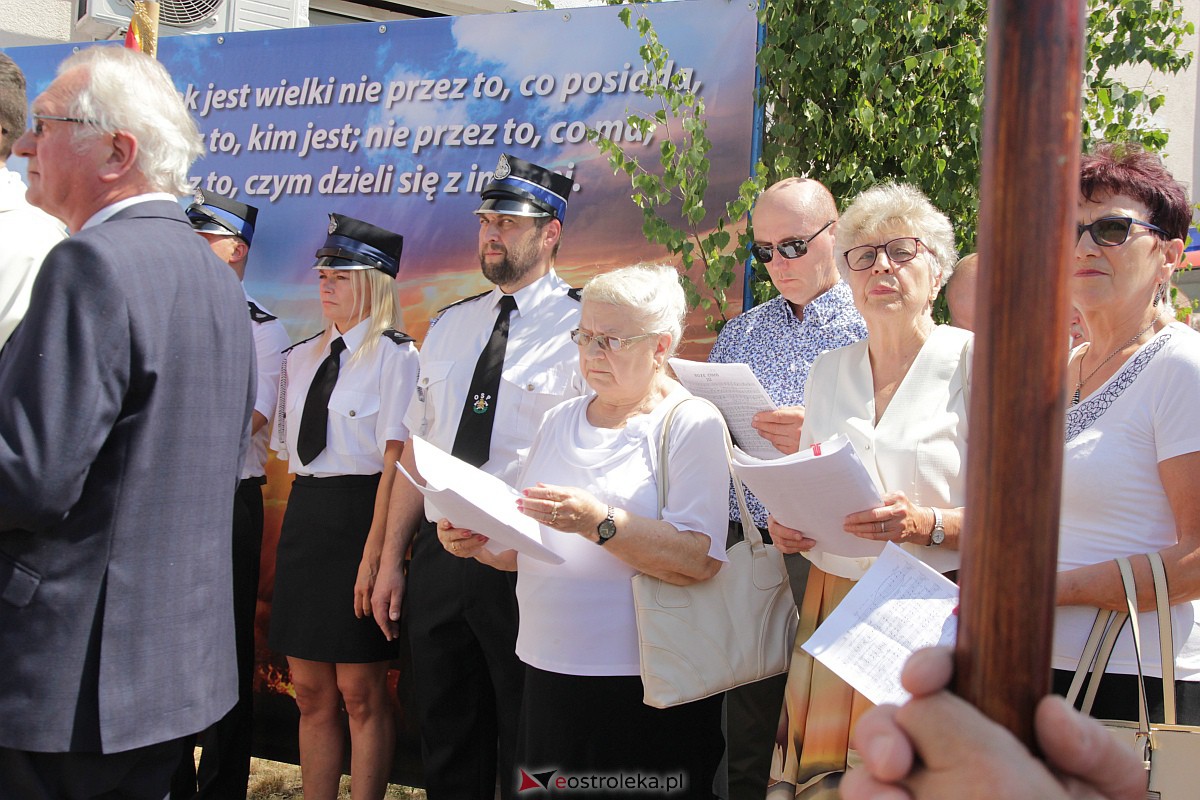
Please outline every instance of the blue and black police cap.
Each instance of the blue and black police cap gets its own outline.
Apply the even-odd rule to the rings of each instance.
[[[479,214],[490,213],[529,217],[553,217],[563,223],[567,206],[567,200],[573,185],[572,180],[535,164],[507,154],[502,154],[491,179],[481,191],[482,204],[474,213]]]
[[[196,190],[195,201],[186,209],[186,213],[193,227],[197,232],[218,235],[230,235],[242,238],[249,246],[252,242],[258,211],[256,207],[230,199],[220,195]]]
[[[399,262],[403,247],[403,236],[363,221],[332,212],[329,216],[328,236],[323,246],[316,251],[316,262],[313,269],[332,269],[353,270],[376,269],[394,278],[398,275]]]

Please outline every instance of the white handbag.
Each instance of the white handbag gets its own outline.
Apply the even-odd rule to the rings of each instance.
[[[1135,578],[1128,558],[1117,559],[1126,595],[1127,612],[1099,610],[1066,698],[1073,705],[1089,672],[1091,676],[1081,709],[1085,713],[1090,713],[1100,679],[1106,667],[1118,635],[1126,620],[1130,621],[1138,669],[1139,718],[1137,722],[1122,720],[1100,720],[1117,738],[1135,748],[1148,773],[1148,800],[1191,800],[1197,796],[1197,765],[1200,761],[1200,727],[1176,724],[1174,685],[1174,659],[1173,636],[1165,571],[1159,553],[1146,554],[1151,567],[1157,604],[1165,718],[1163,723],[1150,722],[1142,679],[1141,640],[1138,624]]]
[[[765,544],[746,506],[742,484],[730,468],[739,507],[745,538],[727,550],[728,561],[713,578],[686,586],[677,586],[644,574],[633,577],[633,582],[645,704],[661,709],[706,697],[787,671],[799,619],[781,552],[772,545]],[[669,433],[672,420],[681,403],[702,398],[687,398],[668,412],[659,446],[658,473],[659,516],[667,498]],[[732,446],[727,429],[725,433],[727,460]]]

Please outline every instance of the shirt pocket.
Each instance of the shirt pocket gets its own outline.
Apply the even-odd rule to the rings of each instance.
[[[419,405],[412,407],[420,410],[419,418],[410,410],[406,417],[406,422],[410,424],[411,433],[427,437],[430,424],[430,411],[438,408],[437,399],[446,395],[448,378],[455,364],[455,361],[424,361],[420,363],[419,374],[416,384],[414,402]],[[458,415],[462,408],[451,410],[446,408],[446,413]]]
[[[329,402],[329,421],[328,446],[336,453],[355,456],[371,454],[379,450],[376,434],[376,426],[380,405],[379,394],[347,390],[335,390]]]
[[[542,364],[524,364],[518,363],[503,369],[502,380],[509,385],[504,395],[519,397],[519,417],[514,421],[523,438],[532,438],[539,428],[542,418],[547,411],[577,393],[572,387],[572,379],[575,373],[574,365],[560,364],[549,366]]]

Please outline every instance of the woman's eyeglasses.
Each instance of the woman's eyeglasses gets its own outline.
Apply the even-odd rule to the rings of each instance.
[[[577,328],[571,331],[569,335],[572,341],[581,348],[587,347],[591,342],[595,341],[602,351],[609,352],[619,351],[631,344],[638,341],[659,335],[656,331],[626,338],[586,333]]]
[[[1139,225],[1159,233],[1170,239],[1169,233],[1157,226],[1128,216],[1113,216],[1100,218],[1088,224],[1077,224],[1077,241],[1086,231],[1097,246],[1106,247],[1113,247],[1122,245],[1127,241],[1132,225]]]
[[[870,268],[876,263],[878,251],[883,250],[892,264],[901,264],[914,260],[922,243],[918,237],[900,237],[878,245],[862,245],[847,250],[843,254],[849,268],[854,271],[862,271]]]
[[[769,263],[772,259],[776,249],[786,259],[795,259],[806,255],[808,250],[808,244],[833,224],[834,220],[830,220],[815,233],[807,238],[797,238],[784,241],[775,246],[767,245],[752,244],[750,248],[751,253],[756,260],[763,264]]]

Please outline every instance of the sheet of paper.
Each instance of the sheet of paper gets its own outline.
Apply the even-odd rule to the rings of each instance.
[[[757,433],[750,423],[754,415],[761,411],[774,411],[777,407],[748,365],[740,363],[711,363],[672,358],[668,361],[680,382],[693,394],[709,400],[721,411],[735,443],[745,451],[760,458],[769,459],[782,455],[772,444]]]
[[[427,518],[435,520],[445,517],[457,526],[475,531],[490,537],[486,549],[496,554],[511,549],[550,564],[562,564],[564,559],[544,545],[542,525],[516,509],[516,503],[519,493],[499,479],[441,450],[420,437],[412,436],[413,457],[426,485],[422,486],[397,463],[398,469],[425,496]]]
[[[877,507],[881,504],[880,493],[847,438],[839,435],[819,445],[819,455],[810,448],[785,456],[764,460],[735,449],[733,459],[734,468],[742,481],[780,523],[803,532],[817,542],[814,552],[825,552],[849,558],[877,556],[882,550],[882,542],[859,538],[843,530],[845,515]]]
[[[902,704],[911,697],[900,685],[901,668],[912,653],[925,647],[955,644],[958,618],[952,613],[958,604],[958,586],[896,544],[888,543],[883,553],[802,647],[872,702]]]

